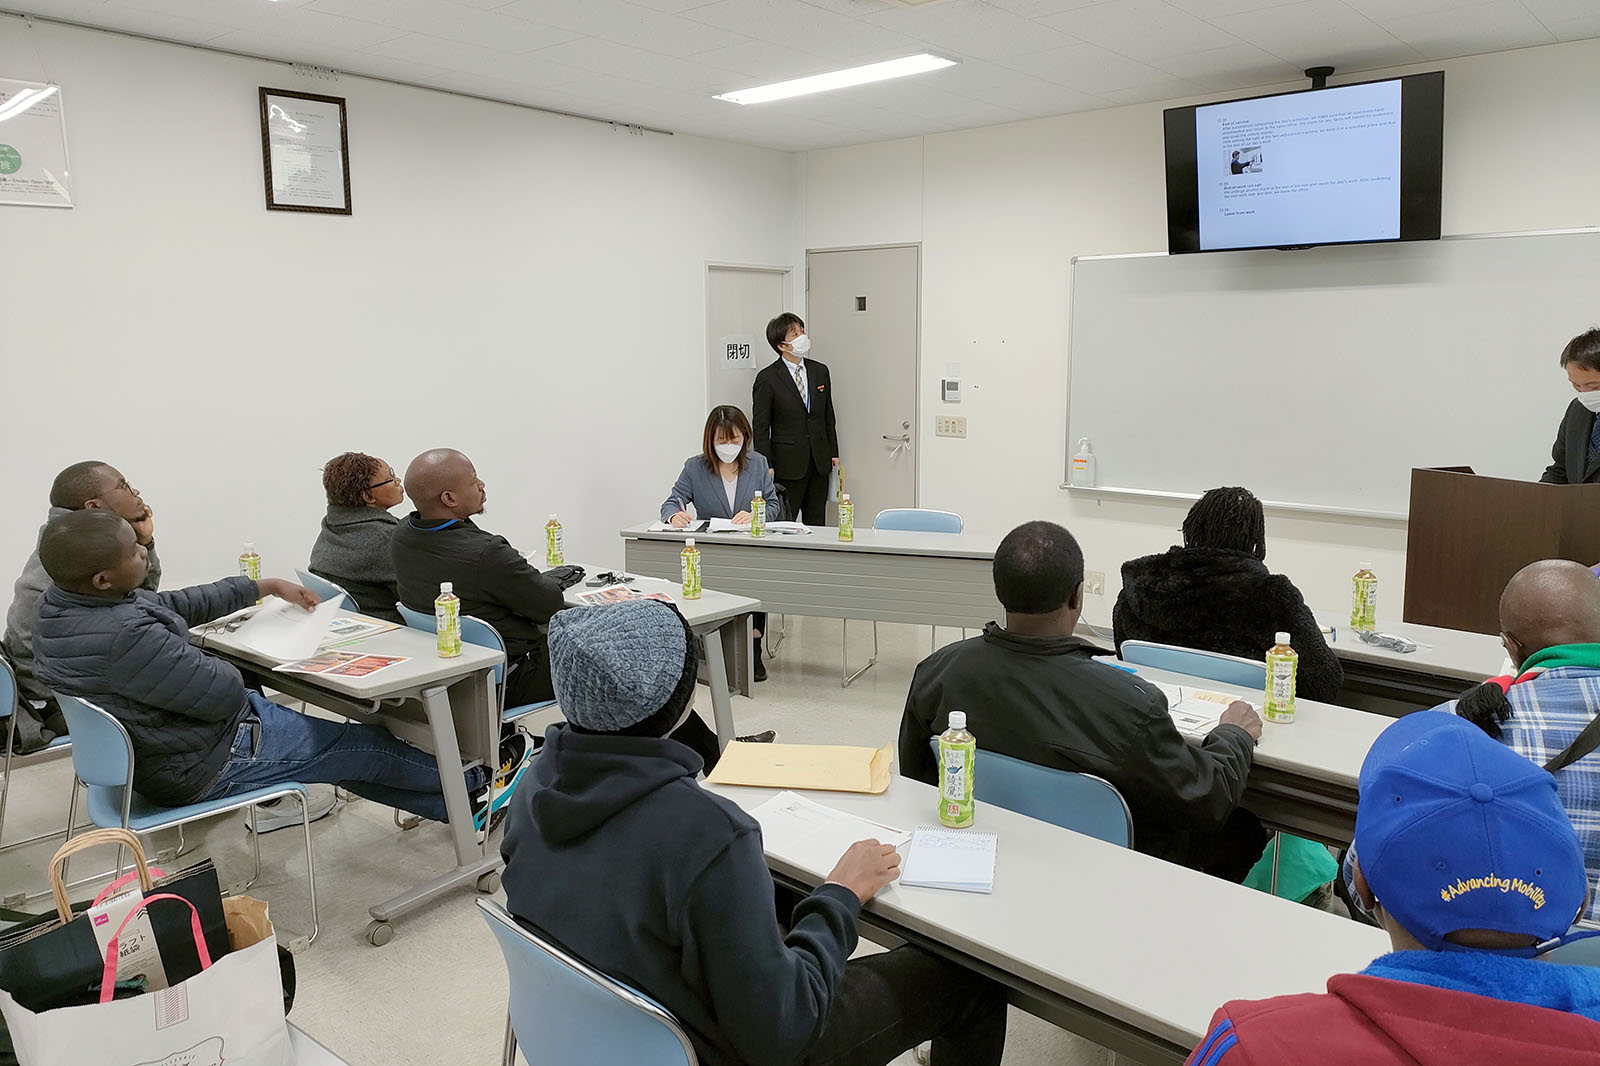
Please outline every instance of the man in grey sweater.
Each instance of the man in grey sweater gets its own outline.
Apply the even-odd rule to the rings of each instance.
[[[37,602],[51,582],[42,565],[37,544],[15,584],[12,604],[7,614],[4,635],[0,644],[17,677],[20,698],[15,731],[18,752],[37,750],[67,731],[59,711],[50,700],[50,691],[34,674],[34,640]],[[148,571],[141,587],[154,592],[159,588],[161,565],[154,546],[152,510],[118,470],[101,460],[75,463],[60,472],[52,484],[47,522],[61,514],[87,509],[108,509],[128,521],[148,556]]]

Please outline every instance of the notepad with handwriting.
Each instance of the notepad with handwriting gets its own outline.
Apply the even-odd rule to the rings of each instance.
[[[920,828],[913,832],[900,879],[901,885],[983,893],[993,892],[998,836],[964,830]]]

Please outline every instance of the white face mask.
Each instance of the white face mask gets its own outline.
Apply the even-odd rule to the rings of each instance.
[[[725,463],[733,463],[738,459],[743,447],[742,441],[733,443],[719,443],[714,445],[715,451],[719,459]]]
[[[1577,394],[1578,401],[1589,411],[1593,413],[1600,413],[1600,389],[1595,391],[1581,392]]]
[[[791,343],[792,353],[798,356],[803,356],[810,351],[811,343],[807,335],[803,334],[794,339]]]

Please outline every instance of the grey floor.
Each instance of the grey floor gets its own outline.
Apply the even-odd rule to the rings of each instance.
[[[507,984],[499,954],[467,888],[395,923],[395,940],[377,949],[364,940],[368,906],[447,867],[452,855],[444,827],[429,822],[403,834],[393,826],[390,810],[358,799],[313,825],[321,925],[319,940],[297,956],[298,994],[290,1019],[354,1066],[450,1065],[491,1066],[500,1062]],[[841,624],[838,620],[790,618],[787,635],[755,700],[735,698],[733,714],[740,734],[775,728],[785,741],[880,745],[894,741],[912,670],[930,647],[927,627],[879,625],[880,662],[846,690],[840,686]],[[301,838],[296,828],[263,836],[263,877],[250,893],[268,901],[282,941],[310,931]],[[71,763],[61,758],[18,770],[3,837],[11,841],[64,824]],[[1013,1009],[1005,1066],[1107,1063],[1113,1056],[1093,1045]],[[189,844],[215,861],[225,884],[249,877],[251,858],[242,815],[229,815],[190,830]],[[0,898],[36,894],[47,889],[44,868],[55,841],[0,854]],[[849,631],[854,667],[863,662],[873,646],[869,623],[851,623]],[[74,878],[110,865],[110,855],[74,860]],[[703,687],[696,703],[710,721],[709,700]],[[940,629],[939,642],[959,639],[959,631]],[[49,905],[34,898],[24,909],[40,911]],[[168,848],[173,839],[162,835],[155,845]]]

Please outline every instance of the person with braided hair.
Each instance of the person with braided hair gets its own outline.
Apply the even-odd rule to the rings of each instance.
[[[1130,560],[1122,566],[1123,587],[1114,607],[1113,624],[1117,649],[1128,639],[1161,643],[1260,660],[1274,643],[1276,632],[1287,631],[1299,656],[1297,694],[1312,701],[1333,702],[1343,684],[1342,669],[1298,589],[1287,577],[1271,573],[1265,565],[1266,547],[1264,509],[1253,493],[1242,487],[1219,487],[1206,492],[1192,507],[1182,523],[1183,544],[1163,553]]]
[[[346,589],[364,614],[403,624],[396,606],[399,596],[390,542],[398,520],[389,510],[405,500],[403,485],[390,463],[360,452],[345,452],[328,461],[322,473],[328,508],[310,555],[309,571]]]

